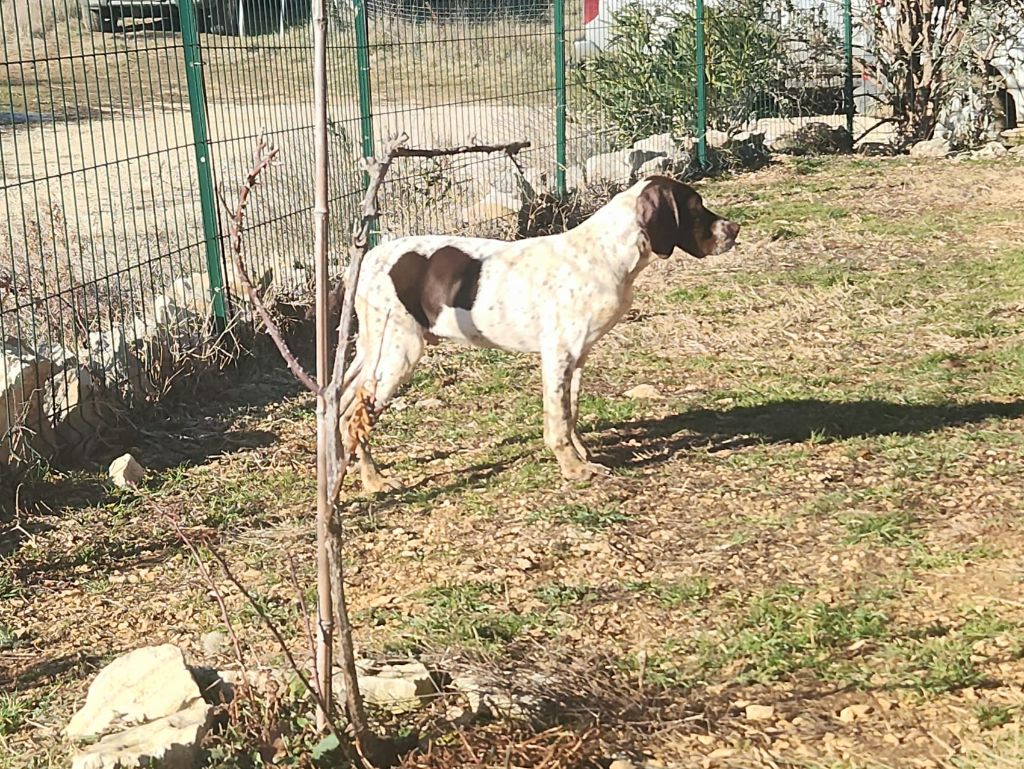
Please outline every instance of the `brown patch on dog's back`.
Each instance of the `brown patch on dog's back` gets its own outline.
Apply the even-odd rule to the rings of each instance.
[[[445,246],[427,257],[417,252],[404,253],[395,263],[389,272],[399,300],[422,327],[429,328],[433,326],[443,307],[449,307],[471,310],[476,297],[482,263],[455,247]]]

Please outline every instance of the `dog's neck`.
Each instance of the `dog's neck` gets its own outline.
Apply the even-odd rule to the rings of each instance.
[[[637,224],[636,212],[636,201],[639,186],[623,191],[587,220],[569,233],[587,241],[589,246],[585,250],[589,259],[603,260],[611,273],[623,284],[631,285],[638,275],[656,258],[651,249],[648,237]]]

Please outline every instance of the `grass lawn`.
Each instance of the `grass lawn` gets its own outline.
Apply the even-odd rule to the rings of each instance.
[[[561,703],[529,727],[502,722],[469,726],[460,742],[441,704],[402,718],[376,714],[393,733],[416,728],[435,741],[434,753],[414,766],[484,765],[487,745],[503,766],[504,745],[537,739],[572,767],[621,752],[676,766],[1006,768],[1023,764],[1024,580],[1024,166],[1019,162],[925,162],[852,159],[795,161],[760,172],[701,184],[707,203],[745,225],[738,251],[701,262],[680,258],[651,266],[629,317],[607,337],[586,367],[581,410],[585,439],[615,474],[588,484],[564,484],[541,440],[539,373],[533,359],[490,351],[435,350],[376,431],[377,454],[406,485],[400,493],[372,498],[346,492],[350,592],[359,652],[372,657],[413,655],[511,677],[517,686]],[[231,665],[230,653],[203,650],[202,635],[223,628],[216,603],[190,557],[154,506],[107,487],[101,472],[54,473],[24,494],[2,547],[0,588],[0,768],[62,765],[69,750],[59,733],[98,667],[120,652],[148,643],[177,642],[193,664]],[[308,655],[299,596],[290,576],[292,558],[303,588],[314,585],[314,424],[311,400],[275,368],[143,427],[132,450],[151,471],[147,489],[198,538],[217,547],[283,630],[301,660]],[[252,661],[277,665],[281,656],[251,607],[225,587],[232,619]],[[639,401],[621,394],[640,383],[656,386],[662,399]],[[239,766],[237,743],[226,737],[215,749]],[[292,722],[285,742],[295,750],[305,738]]]

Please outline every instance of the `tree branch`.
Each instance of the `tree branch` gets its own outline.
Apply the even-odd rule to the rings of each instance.
[[[229,251],[236,274],[267,331],[289,368],[298,380],[309,390],[315,394],[319,393],[320,389],[316,382],[304,369],[287,345],[279,329],[255,288],[241,257],[243,222],[249,196],[255,187],[262,172],[268,168],[280,151],[276,148],[270,148],[264,137],[260,137],[254,156],[254,164],[248,174],[239,192],[237,203],[233,211],[221,195],[221,202],[229,213],[231,244]]]

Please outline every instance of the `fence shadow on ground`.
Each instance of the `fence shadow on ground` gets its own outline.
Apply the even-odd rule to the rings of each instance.
[[[990,400],[973,402],[912,405],[880,400],[837,402],[811,398],[785,400],[759,405],[717,409],[700,408],[658,419],[648,419],[619,423],[602,422],[596,428],[602,435],[585,438],[597,451],[599,461],[618,466],[638,467],[662,463],[680,451],[736,449],[759,444],[789,444],[807,441],[828,442],[883,435],[906,436],[924,434],[947,428],[980,423],[989,419],[1013,419],[1024,417],[1024,401],[1002,402]]]

